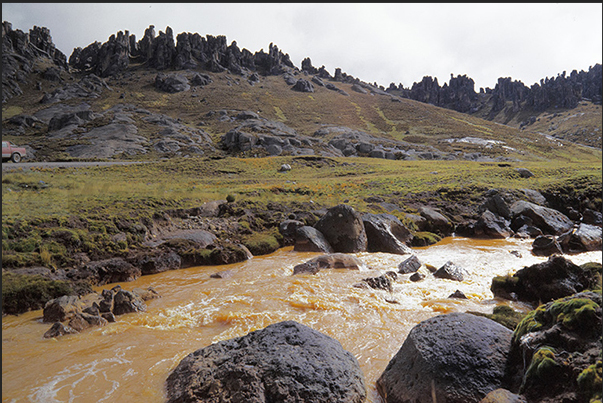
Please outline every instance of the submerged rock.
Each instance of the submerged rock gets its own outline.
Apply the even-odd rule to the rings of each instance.
[[[366,400],[364,377],[357,361],[352,354],[343,349],[338,341],[294,321],[286,321],[271,325],[238,338],[218,342],[190,354],[181,361],[168,377],[166,382],[168,403],[191,403],[201,401],[263,403],[267,402],[344,403],[360,403]]]
[[[366,270],[367,268],[366,264],[354,256],[341,253],[334,253],[332,254],[323,255],[312,259],[304,263],[295,266],[294,268],[293,275],[305,273],[316,274],[322,269],[338,269],[361,270]]]

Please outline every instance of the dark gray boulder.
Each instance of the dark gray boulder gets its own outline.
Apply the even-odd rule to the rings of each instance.
[[[585,209],[582,215],[583,215],[582,222],[586,224],[588,224],[595,225],[600,227],[603,226],[603,215],[601,212],[590,209],[586,208],[588,209]]]
[[[575,244],[580,245],[582,248],[577,248],[577,252],[584,251],[602,251],[602,228],[598,226],[586,224],[582,223],[572,235],[573,240],[575,240]]]
[[[166,92],[171,93],[175,93],[190,90],[190,85],[188,80],[185,76],[178,74],[171,74],[167,75],[163,73],[159,73],[155,79],[155,87],[160,90]]]
[[[510,227],[510,222],[504,218],[496,214],[489,210],[485,210],[481,215],[475,224],[474,229],[474,236],[481,236],[493,238],[506,238],[514,234]]]
[[[43,311],[43,322],[47,323],[56,322],[61,322],[69,319],[82,310],[82,306],[77,296],[70,296],[66,295],[61,297],[50,300],[45,304]]]
[[[567,216],[556,210],[538,205],[530,202],[521,200],[514,203],[511,207],[511,212],[513,217],[524,216],[530,218],[535,226],[542,230],[544,234],[555,235],[559,235],[564,233],[573,228],[573,223]]]
[[[60,322],[55,322],[49,330],[44,333],[43,337],[46,338],[55,338],[59,336],[62,336],[66,334],[74,334],[79,333],[78,331],[70,327],[65,325]]]
[[[310,252],[315,252],[334,253],[333,249],[322,233],[313,227],[307,226],[304,226],[297,228],[296,232],[294,248],[295,251]]]
[[[545,303],[552,300],[565,297],[597,286],[597,279],[601,274],[595,270],[591,270],[587,267],[577,265],[561,256],[554,255],[544,262],[520,269],[512,276],[498,276],[493,279],[491,289],[495,297],[499,297],[507,299],[515,299],[534,304]]]
[[[301,79],[298,79],[294,86],[292,88],[293,90],[301,92],[308,92],[313,93],[314,91],[314,87],[312,83],[304,79],[299,78]]]
[[[113,314],[118,315],[135,312],[146,312],[146,305],[141,297],[135,293],[130,291],[123,290],[119,290],[114,297],[114,301]]]
[[[218,342],[194,352],[185,357],[166,379],[167,403],[220,402],[238,402],[257,403],[274,402],[337,403],[360,403],[366,400],[364,377],[354,356],[342,348],[339,342],[317,331],[293,321],[286,321],[271,325],[238,338]]]
[[[367,250],[370,252],[383,252],[395,254],[410,254],[412,251],[406,244],[412,241],[413,236],[411,233],[398,218],[390,214],[378,214],[364,213],[362,219],[367,237]]]
[[[416,255],[412,255],[412,256],[402,262],[398,265],[398,273],[405,274],[417,272],[422,265],[422,264]]]
[[[305,225],[303,222],[297,220],[289,219],[284,221],[279,224],[279,231],[281,235],[282,235],[284,239],[284,243],[288,245],[295,243],[295,239],[297,230]]]
[[[421,322],[412,329],[398,352],[389,363],[377,382],[377,388],[386,403],[430,403],[434,401],[452,403],[477,403],[490,392],[500,387],[503,379],[508,352],[511,344],[512,331],[490,319],[465,313],[444,314]]]
[[[556,254],[562,255],[563,253],[561,246],[555,237],[550,235],[538,235],[534,240],[532,244],[532,251],[534,255],[541,256],[550,256]]]
[[[463,281],[468,274],[466,270],[456,265],[453,262],[449,261],[437,270],[437,271],[433,273],[434,277],[445,279],[448,279],[456,281]]]
[[[299,264],[294,267],[293,275],[308,273],[312,274],[316,274],[322,269],[338,269],[359,270],[363,270],[367,269],[366,263],[354,256],[342,253],[334,253],[330,254],[322,255]]]
[[[454,227],[448,218],[439,212],[435,209],[427,206],[419,207],[419,214],[426,220],[424,224],[425,229],[424,230],[438,234],[443,236],[447,236],[452,234]]]
[[[313,227],[322,233],[335,252],[351,253],[367,251],[367,237],[364,225],[360,215],[352,206],[341,204],[327,210],[327,213]]]
[[[200,73],[195,73],[192,78],[190,82],[191,86],[204,86],[209,84],[213,82],[210,76],[206,74]]]

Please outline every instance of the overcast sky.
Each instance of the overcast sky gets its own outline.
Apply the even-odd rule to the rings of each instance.
[[[232,41],[254,53],[262,49],[267,52],[270,42],[289,55],[295,66],[300,68],[302,59],[309,57],[315,67],[324,66],[332,75],[338,66],[344,72],[365,81],[388,87],[391,82],[409,87],[427,75],[437,78],[441,86],[450,80],[450,75],[466,75],[474,79],[476,92],[481,87],[494,88],[499,77],[511,77],[529,86],[546,77],[553,77],[564,71],[585,70],[602,60],[602,4],[582,3],[487,4],[327,3],[211,3],[200,4],[176,3],[2,3],[2,20],[12,22],[13,28],[28,32],[34,25],[48,27],[56,47],[69,57],[75,47],[85,47],[96,40],[104,44],[113,33],[127,30],[140,41],[148,25],[155,25],[156,35],[170,25],[176,35],[182,32],[198,33],[202,35],[225,35],[229,45]]]

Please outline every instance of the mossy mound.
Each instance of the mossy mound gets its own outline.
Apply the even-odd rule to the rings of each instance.
[[[472,312],[474,311],[467,312],[475,315],[482,316],[486,317],[499,323],[511,330],[515,330],[517,326],[526,315],[522,313],[518,312],[514,310],[510,307],[505,305],[499,305],[494,308],[492,314],[486,314],[479,312]]]
[[[2,314],[20,314],[32,310],[42,309],[47,301],[65,295],[69,295],[73,294],[73,290],[68,282],[57,280],[52,280],[45,278],[40,275],[31,275],[6,272],[2,274]]]
[[[552,402],[570,401],[575,402],[592,402],[601,400],[601,354],[602,327],[601,290],[583,292],[547,303],[528,313],[517,326],[514,332],[505,383],[508,389],[518,391],[530,401],[539,402],[543,401]]]

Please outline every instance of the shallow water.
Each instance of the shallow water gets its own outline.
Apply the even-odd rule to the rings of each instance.
[[[323,270],[316,275],[292,275],[294,266],[320,254],[295,252],[288,248],[244,262],[225,266],[204,266],[144,276],[133,282],[119,284],[125,289],[152,286],[163,298],[147,301],[148,312],[118,316],[115,323],[55,339],[43,339],[43,334],[51,326],[41,322],[42,310],[2,318],[2,402],[137,402],[152,403],[165,401],[164,383],[170,371],[189,353],[218,341],[240,336],[282,320],[295,320],[336,339],[357,358],[364,373],[367,387],[367,402],[382,402],[375,389],[375,382],[402,344],[411,328],[421,321],[442,313],[472,311],[491,313],[496,304],[507,304],[518,310],[528,310],[528,306],[494,299],[490,290],[491,278],[497,275],[511,274],[524,267],[547,260],[530,254],[531,241],[517,240],[478,240],[463,238],[446,238],[434,246],[412,249],[422,262],[438,267],[450,260],[471,273],[463,283],[430,277],[418,283],[409,282],[409,275],[399,275],[392,292],[352,287],[364,278],[377,276],[389,270],[396,270],[399,263],[409,257],[382,253],[360,253],[354,254],[369,265],[369,271]],[[602,257],[599,251],[568,256],[576,265],[591,261],[601,262]],[[212,273],[231,269],[234,276],[224,279],[209,278]],[[448,299],[457,288],[467,296],[468,300]],[[114,285],[106,285],[96,290],[107,289]],[[519,258],[510,251],[519,251]]]

